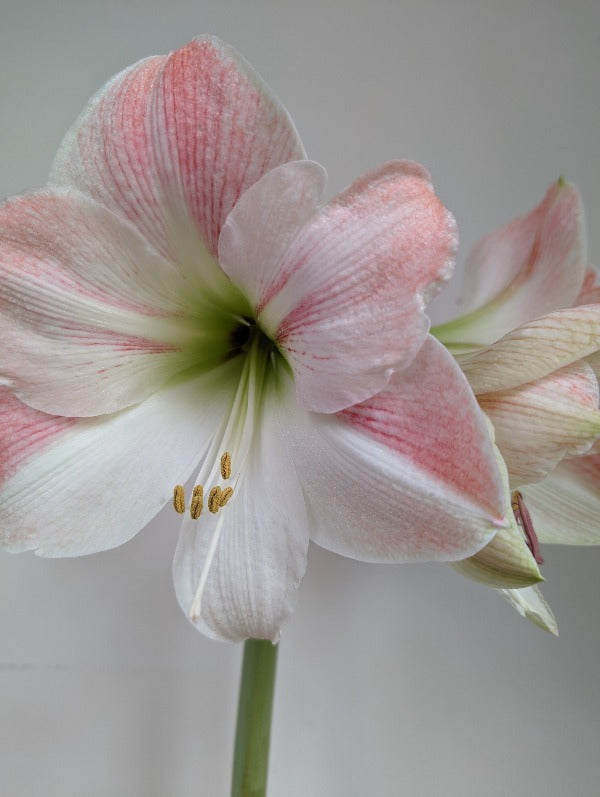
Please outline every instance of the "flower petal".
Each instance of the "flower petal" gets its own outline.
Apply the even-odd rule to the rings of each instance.
[[[51,182],[76,186],[132,221],[159,250],[179,261],[204,259],[200,239],[214,256],[222,223],[243,192],[270,169],[284,162],[304,157],[304,152],[291,118],[249,64],[227,45],[213,37],[198,38],[168,56],[158,56],[141,61],[113,78],[91,101],[62,143],[52,170]]]
[[[233,282],[244,291],[255,308],[260,312],[273,284],[277,280],[281,261],[291,243],[302,228],[316,212],[325,186],[326,172],[320,165],[310,161],[294,161],[282,165],[268,172],[243,194],[229,215],[223,227],[219,241],[219,263]]]
[[[600,452],[588,456],[565,460],[541,482],[524,487],[522,491],[532,518],[537,536],[541,542],[575,545],[600,545]]]
[[[436,330],[443,330],[440,339],[445,343],[472,343],[482,346],[492,342],[527,320],[573,304],[582,286],[587,265],[583,207],[577,188],[562,179],[549,188],[541,203],[532,211],[487,236],[476,245],[468,257],[463,278],[463,292],[460,304],[468,314]]]
[[[543,581],[538,565],[528,546],[524,532],[517,522],[512,505],[512,497],[509,486],[507,468],[497,446],[493,446],[502,482],[505,499],[505,515],[508,525],[498,531],[491,541],[477,553],[469,558],[451,563],[452,567],[464,577],[491,586],[505,588],[522,588]]]
[[[394,370],[408,366],[425,339],[429,324],[423,309],[426,301],[451,272],[456,245],[455,221],[433,193],[428,173],[421,166],[406,162],[391,162],[357,181],[325,207],[304,227],[280,262],[264,298],[265,306],[259,318],[262,327],[275,339],[294,371],[300,404],[310,410],[331,413],[362,400],[384,387]]]
[[[383,392],[334,416],[320,416],[298,411],[284,431],[304,490],[309,513],[311,536],[317,543],[336,552],[365,561],[450,561],[472,555],[486,544],[499,528],[506,527],[504,496],[487,423],[453,359],[440,344],[429,338],[413,364],[401,374],[395,375]]]
[[[0,431],[2,442],[0,481],[0,544],[14,552],[34,549],[38,555],[54,557],[82,555],[114,547],[131,539],[172,498],[174,485],[185,481],[199,460],[223,412],[223,407],[228,398],[228,386],[234,381],[237,364],[230,363],[219,371],[165,388],[135,407],[100,419],[69,419],[45,415],[22,404],[5,388],[0,388]]]
[[[232,499],[216,515],[204,511],[198,520],[185,518],[174,561],[173,572],[176,593],[182,609],[201,631],[212,638],[234,640],[264,638],[278,641],[282,626],[295,607],[298,586],[305,570],[308,544],[308,528],[302,492],[289,456],[281,443],[283,419],[279,417],[277,399],[272,395],[265,400],[259,423],[255,430],[249,460],[234,488]],[[207,577],[199,607],[196,593],[206,568]],[[208,561],[212,542],[217,544],[212,561]]]
[[[92,200],[75,191],[58,193],[42,192],[9,201],[0,207],[0,382],[13,388],[24,402],[40,410],[54,414],[83,416],[109,413],[138,402],[160,387],[176,372],[195,363],[188,350],[202,343],[202,326],[197,320],[187,321],[184,316],[190,315],[188,295],[197,289],[197,280],[186,279],[144,241],[138,232]]]
[[[578,305],[593,304],[600,304],[600,275],[597,269],[590,265],[587,270],[584,282],[580,292],[574,304]]]
[[[496,442],[506,462],[512,488],[542,479],[564,456],[585,454],[600,434],[600,418],[598,381],[591,367],[584,360],[571,364],[541,379],[509,390],[477,395],[479,404],[491,420],[495,430]]]
[[[579,359],[600,351],[600,305],[588,305],[558,311],[521,325],[487,348],[459,358],[461,367],[468,379],[473,391],[477,394],[509,389],[543,377]]]
[[[584,359],[594,372],[599,382],[600,382],[600,349]]]
[[[558,627],[554,616],[549,606],[544,599],[541,592],[537,586],[531,586],[520,589],[501,589],[497,591],[518,611],[520,615],[529,620],[539,627],[551,633],[558,637]]]

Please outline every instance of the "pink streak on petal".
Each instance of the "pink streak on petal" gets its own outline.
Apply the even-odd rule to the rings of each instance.
[[[25,403],[49,414],[73,416],[96,415],[115,411],[144,399],[180,370],[190,326],[186,324],[187,302],[193,286],[182,274],[150,247],[138,231],[92,199],[74,190],[46,191],[8,201],[0,209],[0,375]]]
[[[459,496],[466,496],[485,508],[496,518],[503,516],[504,504],[500,482],[487,426],[465,379],[451,357],[441,345],[429,337],[411,366],[393,378],[390,387],[360,404],[342,411],[337,416],[412,461],[417,469],[453,488]]]
[[[156,202],[155,187],[153,183],[152,130],[150,123],[151,96],[158,76],[166,61],[166,56],[155,56],[139,62],[111,80],[99,95],[96,106],[91,100],[89,118],[84,118],[77,132],[77,149],[72,154],[72,178],[76,185],[84,185],[95,198],[113,208],[118,208],[144,232],[151,241],[156,235],[156,227],[161,231],[162,223]]]
[[[281,163],[303,157],[304,152],[290,117],[252,68],[233,50],[215,38],[197,39],[168,56],[159,56],[142,61],[113,78],[91,103],[62,144],[50,178],[55,184],[76,186],[132,222],[158,250],[181,263],[198,257],[201,239],[212,254],[216,253],[219,233],[225,219],[241,194],[267,171]]]
[[[171,286],[175,287],[177,274],[171,266],[150,249],[137,233],[124,225],[104,209],[76,192],[40,192],[14,198],[0,206],[0,273],[6,274],[10,280],[50,286],[71,297],[98,302],[111,308],[127,310],[153,317],[176,314],[179,310],[174,299],[151,289],[157,273],[166,281],[171,274]]]
[[[26,406],[15,397],[9,389],[0,386],[0,483],[6,482],[26,461],[46,448],[62,434],[76,423],[76,419],[48,415]]]
[[[391,162],[359,179],[318,213],[294,240],[265,296],[261,322],[276,338],[294,370],[300,403],[309,410],[335,412],[383,389],[392,371],[409,365],[426,336],[429,324],[424,312],[424,304],[451,274],[457,242],[454,220],[435,195],[427,173],[421,166],[407,162]]]
[[[302,155],[302,150],[287,114],[274,100],[251,68],[231,50],[214,39],[195,40],[170,56],[158,84],[155,100],[155,116],[159,134],[154,143],[162,142],[165,146],[156,160],[161,185],[179,187],[210,251],[216,255],[219,234],[225,219],[243,192],[273,167]]]

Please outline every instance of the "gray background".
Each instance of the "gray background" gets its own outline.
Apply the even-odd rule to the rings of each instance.
[[[587,204],[591,258],[600,258],[600,187],[599,128],[600,5],[591,0],[496,2],[318,2],[314,0],[269,2],[2,0],[0,26],[0,194],[4,196],[43,184],[57,143],[87,99],[108,77],[142,56],[177,48],[198,32],[214,32],[234,44],[258,69],[292,112],[310,156],[328,167],[332,194],[366,169],[394,156],[420,160],[432,170],[439,194],[457,217],[461,233],[461,260],[478,237],[538,202],[549,183],[562,174],[578,183]],[[272,797],[394,795],[597,795],[599,790],[599,550],[545,549],[545,593],[557,614],[562,636],[557,640],[524,622],[493,592],[461,579],[445,566],[375,566],[349,561],[313,547],[297,610],[282,639],[276,697],[270,783]],[[209,642],[188,625],[173,596],[170,571],[178,524],[167,509],[141,534],[124,548],[82,559],[46,561],[31,556],[0,555],[0,791],[1,795],[63,797],[118,795],[218,797],[227,793],[241,646]],[[452,289],[435,308],[437,321],[452,314]]]

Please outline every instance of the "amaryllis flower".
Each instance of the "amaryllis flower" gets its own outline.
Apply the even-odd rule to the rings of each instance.
[[[291,119],[250,67],[222,42],[202,37],[170,55],[145,59],[116,76],[93,98],[60,147],[45,190],[8,201],[0,209],[1,460],[0,531],[4,545],[13,552],[31,549],[44,556],[71,556],[105,549],[127,541],[170,501],[185,516],[173,567],[177,596],[188,617],[207,635],[225,639],[276,638],[292,609],[305,567],[309,537],[340,554],[371,561],[454,560],[477,552],[505,523],[502,489],[485,420],[454,358],[429,334],[424,305],[451,272],[456,244],[454,220],[435,196],[426,170],[411,162],[392,162],[372,171],[319,210],[324,184],[323,168],[307,160]]]
[[[531,548],[539,542],[574,544],[599,544],[600,538],[600,422],[598,376],[600,372],[600,292],[594,270],[587,267],[583,208],[576,188],[560,179],[548,192],[538,207],[477,243],[467,261],[462,302],[467,314],[434,330],[438,336],[457,356],[483,410],[493,424],[496,443],[506,463],[510,488],[528,519],[519,518]],[[555,631],[555,622],[535,587],[503,593],[514,605],[540,623]],[[489,568],[490,551],[500,546],[501,535],[465,566],[458,566],[469,576],[487,556],[489,584],[499,576]],[[537,549],[531,553],[540,561],[541,555]]]

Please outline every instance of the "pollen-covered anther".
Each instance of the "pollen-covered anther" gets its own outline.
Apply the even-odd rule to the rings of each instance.
[[[173,504],[174,508],[177,513],[182,514],[185,512],[185,498],[184,487],[181,485],[175,485],[173,492]]]
[[[222,489],[219,501],[219,507],[224,507],[230,499],[234,491],[232,487],[227,487]]]
[[[204,494],[202,485],[196,485],[193,490],[192,500],[190,507],[190,512],[192,519],[198,519],[202,511],[203,507],[203,498]]]
[[[222,492],[220,487],[216,486],[216,487],[211,488],[208,499],[207,503],[209,511],[214,514],[217,513],[220,507],[220,503]]]
[[[229,452],[225,452],[221,457],[220,464],[221,475],[223,479],[229,479],[231,476],[231,456]]]

